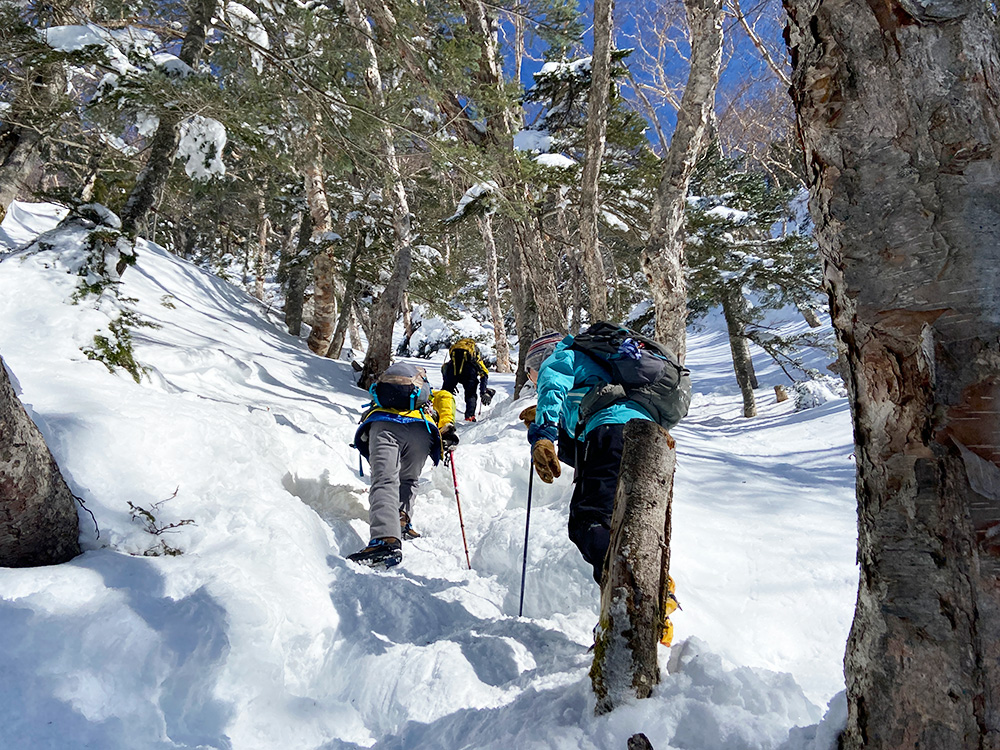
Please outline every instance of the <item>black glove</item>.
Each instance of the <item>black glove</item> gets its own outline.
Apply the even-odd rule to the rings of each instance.
[[[453,424],[445,426],[440,432],[443,449],[448,452],[453,451],[459,443],[459,437],[455,427]]]
[[[495,390],[490,388],[485,388],[481,394],[481,398],[483,405],[488,405],[491,403],[496,392]]]

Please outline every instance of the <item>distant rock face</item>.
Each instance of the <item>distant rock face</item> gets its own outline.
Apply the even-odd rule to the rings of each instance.
[[[78,538],[78,516],[74,497],[64,480],[36,425],[31,420],[16,394],[0,357],[0,567],[27,567],[65,562],[80,553]]]

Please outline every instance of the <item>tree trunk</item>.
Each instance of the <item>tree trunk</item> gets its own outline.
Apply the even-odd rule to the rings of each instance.
[[[75,499],[63,478],[37,427],[32,421],[14,391],[3,362],[0,357],[0,567],[27,567],[65,562],[79,554],[79,523]]]
[[[580,332],[582,325],[582,314],[583,310],[582,297],[582,288],[584,275],[580,255],[580,251],[569,230],[565,208],[559,208],[558,220],[561,232],[567,243],[568,249],[568,261],[570,268],[570,286],[572,290],[570,316],[571,323],[568,331],[574,335]],[[590,321],[596,320],[591,313]]]
[[[611,54],[613,43],[613,0],[594,0],[594,50],[591,67],[591,80],[588,97],[584,161],[581,180],[580,207],[580,244],[584,273],[588,284],[591,320],[607,320],[608,313],[605,271],[600,249],[598,224],[599,204],[599,180],[605,147],[608,110],[611,85]]]
[[[860,590],[845,662],[848,702],[845,748],[942,748],[966,750],[1000,747],[1000,467],[1000,148],[996,82],[1000,80],[1000,52],[993,10],[973,0],[908,2],[786,0],[795,102],[810,175],[811,208],[824,265],[833,321],[843,350],[854,423],[858,477]]]
[[[254,296],[260,300],[264,301],[264,289],[267,261],[267,244],[271,229],[271,221],[266,212],[266,206],[263,191],[258,196],[258,211],[259,217],[258,234],[254,264],[255,283],[254,288]]]
[[[513,219],[514,240],[519,252],[523,279],[530,288],[542,327],[566,331],[565,313],[555,284],[554,261],[545,250],[541,235],[541,228],[528,185],[516,176],[518,170],[513,151],[513,135],[520,127],[520,120],[509,110],[503,110],[498,115],[488,118],[487,127],[491,141],[503,147],[504,173],[501,177],[501,191],[510,195],[529,210],[529,218]],[[484,86],[492,86],[499,92],[504,85],[498,48],[496,20],[480,0],[460,0],[470,32],[481,48],[478,75],[479,82]]]
[[[309,218],[298,211],[291,225],[283,250],[282,270],[285,280],[285,322],[288,332],[295,336],[300,336],[303,314],[305,290],[308,284],[308,250],[310,233]]]
[[[519,398],[521,390],[527,381],[527,375],[524,364],[529,345],[539,333],[537,310],[532,289],[526,278],[522,262],[520,246],[513,237],[508,246],[508,266],[518,339],[518,359],[515,377],[514,398]]]
[[[310,350],[318,354],[328,352],[337,317],[337,265],[334,249],[334,236],[332,219],[325,186],[325,174],[322,162],[323,149],[319,129],[321,123],[318,117],[314,129],[309,138],[309,156],[303,170],[307,205],[309,209],[311,228],[310,242],[313,250],[313,315],[307,344]]]
[[[184,116],[177,111],[162,114],[150,145],[150,154],[144,167],[140,172],[126,202],[122,215],[122,232],[133,237],[149,212],[166,182],[179,140],[179,126]],[[177,57],[192,68],[196,68],[205,46],[207,34],[218,0],[191,0],[187,32]],[[122,274],[127,266],[124,261],[119,261],[118,273]]]
[[[355,245],[344,281],[344,292],[342,300],[340,313],[330,346],[326,353],[327,357],[339,359],[341,355],[351,319],[354,299],[357,291],[357,263],[364,248],[364,231],[359,229]]]
[[[497,355],[496,371],[502,373],[508,373],[512,371],[509,349],[503,312],[500,301],[499,289],[498,258],[492,222],[492,214],[486,213],[479,221],[479,227],[484,246],[486,258],[488,303],[494,328],[495,344]]]
[[[726,320],[734,370],[742,395],[744,407],[743,413],[746,418],[757,416],[757,411],[754,393],[756,380],[748,338],[744,335],[743,312],[746,303],[739,289],[726,289],[722,301],[724,316]]]
[[[720,0],[684,0],[690,32],[692,48],[689,75],[677,116],[677,124],[665,159],[653,208],[649,236],[642,255],[642,267],[649,285],[655,308],[655,338],[669,346],[683,362],[686,352],[687,293],[683,270],[683,234],[686,199],[691,175],[700,152],[713,110],[720,69],[722,45],[722,8]]]
[[[624,447],[612,521],[612,534],[601,592],[601,612],[596,634],[593,663],[590,674],[597,699],[596,713],[602,714],[634,699],[648,697],[660,678],[657,651],[662,634],[667,598],[671,505],[675,461],[674,440],[658,424],[647,420],[632,420],[624,427]]]
[[[399,312],[412,268],[412,256],[410,212],[395,148],[393,131],[390,125],[383,124],[378,128],[381,155],[385,162],[387,191],[392,201],[395,254],[392,274],[374,307],[372,315],[372,328],[363,369],[358,384],[366,389],[391,362],[393,327]],[[349,24],[357,33],[366,53],[364,76],[369,99],[379,113],[386,108],[377,54],[373,40],[372,29],[357,0],[343,0]]]

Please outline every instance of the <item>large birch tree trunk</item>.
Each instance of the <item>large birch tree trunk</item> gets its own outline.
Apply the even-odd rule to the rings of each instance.
[[[690,178],[704,142],[704,136],[711,120],[720,70],[722,46],[722,6],[720,0],[684,0],[691,38],[691,55],[689,75],[677,116],[677,123],[663,164],[660,181],[654,201],[649,238],[642,254],[642,265],[655,307],[655,338],[669,346],[683,362],[686,352],[687,294],[683,268],[684,216]]]
[[[583,267],[588,287],[591,320],[606,320],[608,316],[606,281],[598,234],[599,194],[599,180],[605,148],[608,110],[611,84],[611,55],[613,43],[613,0],[594,0],[594,48],[591,67],[591,79],[588,98],[584,161],[581,180],[580,207],[580,244]]]
[[[379,147],[385,163],[387,189],[393,209],[393,219],[395,254],[393,269],[384,289],[374,307],[368,349],[358,385],[366,389],[391,362],[393,327],[399,312],[412,268],[412,253],[409,206],[397,157],[392,127],[383,122],[379,129]],[[372,29],[357,0],[344,0],[344,6],[350,26],[355,30],[362,45],[365,67],[364,76],[370,102],[381,113],[385,108],[385,100]]]
[[[1000,101],[1000,53],[994,12],[976,0],[868,3],[862,0],[787,0],[794,94],[810,178],[811,208],[823,257],[833,319],[846,362],[856,444],[861,578],[856,612],[845,661],[848,701],[845,748],[978,750],[1000,747],[1000,392]]]
[[[14,391],[3,362],[0,357],[0,567],[24,567],[62,563],[79,554],[79,521],[74,497],[64,480],[36,425],[31,420]]]
[[[674,442],[666,430],[649,420],[632,420],[624,427],[624,446],[612,520],[612,534],[601,591],[601,612],[596,634],[593,663],[590,674],[597,701],[596,713],[602,714],[636,698],[647,698],[659,680],[657,649],[661,638],[667,603],[671,504],[675,459]]]
[[[122,215],[122,230],[126,235],[134,236],[152,208],[167,180],[179,141],[179,127],[184,114],[176,110],[161,115],[159,123],[150,144],[149,155],[146,164],[139,174],[126,202]],[[207,34],[218,0],[190,0],[188,25],[184,40],[178,53],[178,58],[195,70],[206,43]],[[119,262],[118,273],[123,273],[126,267],[125,262]]]

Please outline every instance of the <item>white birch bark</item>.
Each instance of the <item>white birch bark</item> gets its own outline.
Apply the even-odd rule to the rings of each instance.
[[[720,69],[722,46],[722,13],[721,0],[685,0],[692,50],[688,79],[678,112],[677,123],[668,151],[664,159],[661,177],[653,207],[649,238],[642,254],[642,265],[655,307],[655,338],[670,346],[683,361],[686,351],[687,294],[683,268],[684,214],[690,178],[701,149],[713,110]]]

